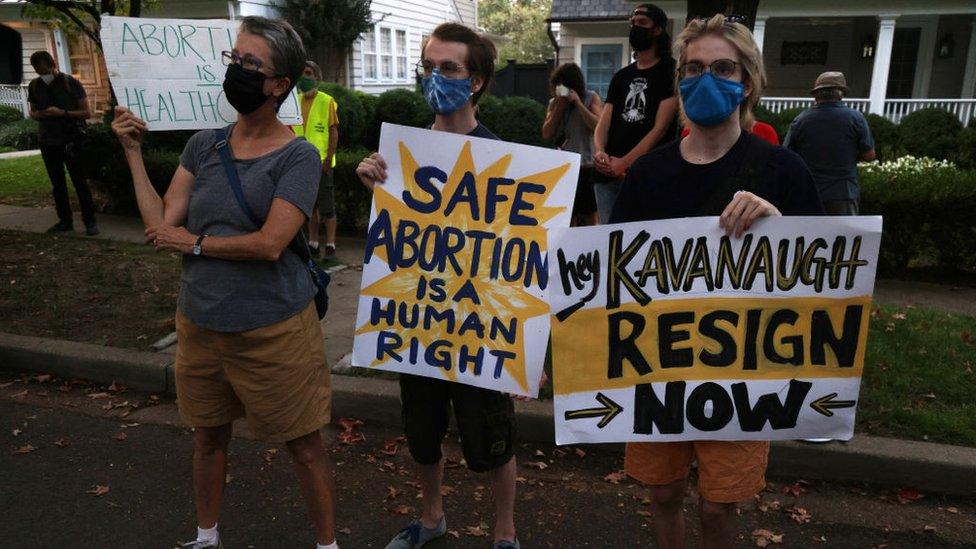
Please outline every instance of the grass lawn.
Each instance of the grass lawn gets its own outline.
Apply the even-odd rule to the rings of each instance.
[[[873,310],[858,412],[858,430],[868,433],[972,446],[976,446],[976,330],[976,318],[919,308],[882,307]]]
[[[51,196],[51,185],[40,155],[0,160],[0,204],[24,206],[33,206],[53,204]],[[73,189],[68,193],[73,196]]]
[[[55,338],[128,348],[147,349],[149,345],[172,331],[179,276],[179,254],[157,254],[148,247],[134,244],[88,239],[78,236],[55,236],[0,230],[0,331],[24,335]]]

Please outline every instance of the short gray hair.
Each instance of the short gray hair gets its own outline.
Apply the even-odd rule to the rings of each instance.
[[[815,100],[829,102],[840,101],[843,99],[843,90],[839,88],[822,88],[814,91]]]
[[[307,57],[305,48],[299,35],[289,23],[283,20],[273,19],[255,16],[249,16],[242,19],[240,31],[259,36],[265,39],[271,52],[271,61],[279,75],[289,78],[292,87],[294,87],[304,70]],[[281,98],[283,100],[288,94]]]

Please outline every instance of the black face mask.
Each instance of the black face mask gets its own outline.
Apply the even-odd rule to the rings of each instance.
[[[654,46],[655,37],[653,34],[653,29],[634,25],[630,27],[629,40],[631,47],[636,51],[644,51],[649,49]]]
[[[228,101],[235,110],[241,114],[250,114],[262,106],[269,97],[263,92],[264,82],[267,76],[258,71],[245,69],[238,63],[228,65],[223,84],[223,90]]]

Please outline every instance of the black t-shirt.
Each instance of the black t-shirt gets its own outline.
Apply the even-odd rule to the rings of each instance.
[[[46,84],[39,76],[28,85],[28,101],[36,112],[53,106],[65,110],[77,110],[86,97],[86,93],[80,82],[71,76],[59,71],[50,84]],[[64,117],[46,117],[39,119],[39,145],[58,145],[66,143],[80,136],[85,124],[84,120],[73,118]]]
[[[468,136],[499,140],[499,138],[494,134],[485,126],[481,123],[479,121],[477,125],[474,129],[467,133]]]
[[[613,114],[608,133],[606,152],[612,156],[621,157],[627,154],[635,146],[653,129],[660,102],[675,95],[674,87],[676,64],[671,57],[661,59],[653,66],[647,69],[638,70],[636,62],[616,72],[611,81],[605,102],[613,105]],[[666,143],[674,139],[676,132],[676,120],[672,120],[660,143]]]
[[[744,131],[740,138],[722,158],[707,164],[692,164],[681,157],[678,140],[660,147],[637,160],[628,172],[611,214],[610,223],[616,223],[700,216],[699,209],[709,198],[717,185],[738,174],[750,141],[760,139]],[[822,215],[824,211],[812,176],[803,161],[796,153],[778,146],[767,145],[772,148],[761,176],[753,185],[752,192],[773,204],[784,215]]]

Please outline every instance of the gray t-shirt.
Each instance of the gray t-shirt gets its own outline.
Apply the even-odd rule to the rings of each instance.
[[[557,134],[564,136],[564,142],[558,147],[562,150],[579,153],[581,157],[581,164],[584,168],[593,166],[593,131],[587,126],[582,114],[574,104],[565,111],[560,122]],[[583,102],[584,107],[589,109],[597,93],[590,90],[586,90],[586,95]],[[551,109],[555,100],[551,99],[549,104]]]
[[[179,304],[180,311],[197,326],[220,332],[241,332],[273,324],[293,316],[308,306],[315,293],[315,287],[305,264],[293,250],[287,248],[277,261],[232,261],[203,256],[183,255]],[[258,158],[234,161],[247,203],[259,219],[265,219],[274,198],[280,198],[294,205],[308,217],[315,203],[321,168],[319,154],[315,147],[300,137],[280,148]],[[215,148],[215,130],[202,130],[189,139],[180,159],[181,165],[195,176],[190,198],[186,226],[191,233],[215,236],[231,236],[247,234],[258,230],[236,201],[218,153]]]

